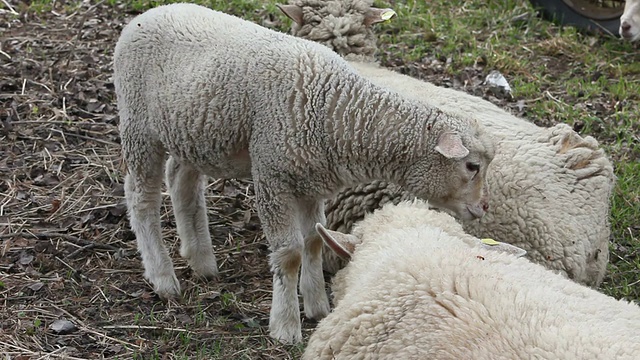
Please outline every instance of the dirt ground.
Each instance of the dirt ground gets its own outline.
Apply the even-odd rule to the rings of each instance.
[[[269,252],[252,205],[252,191],[250,182],[214,182],[208,187],[209,216],[221,272],[220,279],[213,288],[193,276],[178,255],[174,257],[187,300],[180,306],[160,302],[143,278],[134,238],[126,219],[123,201],[123,168],[119,149],[118,122],[112,81],[112,51],[118,36],[129,15],[115,8],[100,4],[84,6],[74,12],[55,14],[47,11],[41,14],[27,13],[19,18],[0,22],[2,37],[0,76],[0,118],[3,122],[0,146],[0,299],[0,352],[13,359],[38,358],[39,354],[72,358],[121,357],[162,358],[176,347],[172,341],[189,341],[195,349],[224,344],[226,338],[242,337],[251,342],[251,334],[261,339],[268,323],[270,276],[266,257]],[[169,201],[165,201],[162,222],[174,254],[176,235]],[[76,329],[54,331],[52,326],[57,319],[67,319]],[[266,357],[285,358],[287,350],[275,346]]]
[[[112,51],[122,27],[132,15],[115,6],[86,2],[78,9],[55,8],[53,12],[24,12],[19,2],[9,1],[20,16],[0,15],[0,196],[0,352],[8,359],[65,358],[70,359],[121,358],[190,358],[200,354],[204,357],[265,359],[294,357],[298,350],[273,343],[266,335],[270,304],[271,277],[267,262],[268,249],[254,210],[251,183],[246,181],[212,181],[207,190],[209,218],[221,276],[215,283],[209,284],[195,277],[177,254],[177,240],[170,202],[165,193],[162,223],[185,295],[181,303],[159,301],[143,278],[134,237],[128,226],[123,201],[123,175],[117,127],[118,122],[112,80]],[[423,76],[437,83],[456,82],[434,69],[423,69]],[[305,336],[314,325],[304,321]]]

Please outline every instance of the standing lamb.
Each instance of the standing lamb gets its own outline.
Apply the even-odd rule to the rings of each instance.
[[[310,339],[302,359],[316,360],[365,359],[435,359],[440,360],[483,359],[637,359],[640,352],[640,307],[625,301],[619,301],[568,279],[526,259],[509,254],[471,246],[460,225],[449,215],[428,209],[426,202],[387,204],[356,225],[351,236],[327,230],[318,224],[318,232],[330,247],[351,258],[347,266],[338,272],[333,280],[334,310],[320,322]]]
[[[620,27],[619,31],[622,37],[623,38],[630,41],[636,41],[640,40],[640,0],[625,0],[625,6],[624,11],[620,19]]]
[[[435,108],[401,96],[361,78],[338,54],[316,43],[275,32],[235,17],[192,4],[175,4],[152,9],[133,19],[124,29],[114,51],[114,81],[118,100],[123,155],[129,171],[125,179],[125,192],[131,226],[136,235],[147,279],[153,284],[155,292],[163,298],[179,296],[180,286],[161,236],[160,215],[162,172],[166,157],[166,180],[176,219],[182,255],[198,274],[211,278],[218,273],[207,222],[203,190],[204,176],[234,178],[253,177],[259,218],[271,249],[270,263],[273,276],[273,294],[269,326],[271,336],[289,344],[302,340],[296,283],[301,266],[300,285],[306,317],[322,318],[330,311],[322,274],[321,241],[313,232],[315,222],[325,223],[323,201],[343,187],[375,179],[393,181],[467,219],[483,216],[487,206],[482,194],[486,169],[493,156],[493,144],[474,120],[448,115]]]
[[[564,123],[550,128],[542,128],[508,113],[489,102],[463,92],[441,87],[382,68],[374,62],[375,36],[368,25],[377,21],[382,10],[373,8],[370,0],[291,0],[289,5],[281,5],[281,10],[294,20],[292,31],[294,35],[317,41],[330,47],[347,58],[360,75],[378,85],[394,90],[406,96],[455,114],[471,114],[481,122],[497,144],[496,155],[487,172],[490,211],[482,219],[464,222],[465,230],[478,237],[485,237],[511,243],[526,250],[530,259],[584,284],[598,287],[604,276],[609,256],[609,201],[615,181],[612,165],[594,137],[582,137]],[[368,213],[388,202],[397,202],[415,197],[408,189],[383,181],[375,181],[345,190],[329,201],[326,208],[327,224],[330,229],[348,232],[353,224]],[[324,251],[324,269],[333,272],[345,264],[330,252]]]

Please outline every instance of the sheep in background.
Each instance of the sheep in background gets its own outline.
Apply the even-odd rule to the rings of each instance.
[[[361,78],[341,57],[322,45],[269,30],[242,19],[192,4],[175,4],[154,8],[132,19],[122,32],[114,53],[114,81],[118,102],[123,155],[129,171],[125,179],[125,194],[131,226],[135,233],[147,277],[162,298],[179,296],[181,288],[161,237],[160,214],[162,172],[166,157],[166,180],[175,213],[177,230],[182,242],[180,252],[197,274],[213,278],[218,272],[208,227],[203,190],[203,174],[213,177],[253,178],[258,214],[271,248],[270,264],[273,275],[273,292],[269,326],[271,337],[291,344],[302,340],[297,288],[298,272],[301,266],[300,287],[307,318],[322,318],[330,311],[322,273],[322,240],[313,235],[315,222],[325,223],[323,201],[344,187],[376,179],[402,184],[418,196],[429,199],[465,218],[481,217],[486,209],[483,187],[486,169],[493,156],[493,145],[476,121],[464,117],[450,116],[426,104],[410,100]]]
[[[333,281],[334,310],[320,322],[310,339],[302,359],[316,360],[365,359],[511,359],[637,359],[640,352],[640,307],[625,301],[620,301],[574,282],[524,258],[505,253],[469,246],[467,236],[458,223],[446,214],[429,210],[425,202],[387,204],[355,226],[351,235],[327,230],[318,224],[318,233],[330,247],[350,259],[348,265],[337,273]]]
[[[623,14],[620,18],[621,23],[619,31],[622,37],[623,38],[630,41],[636,41],[640,40],[640,0],[626,0]]]
[[[360,75],[379,85],[401,93],[406,96],[457,114],[471,114],[481,122],[497,143],[496,157],[489,167],[487,175],[490,211],[480,220],[464,222],[465,230],[478,237],[486,237],[513,244],[526,250],[530,259],[580,282],[594,287],[599,285],[604,276],[609,255],[609,201],[615,182],[612,165],[595,139],[589,136],[582,137],[564,123],[545,129],[512,115],[489,102],[461,91],[441,87],[382,68],[374,62],[375,40],[369,27],[363,25],[363,18],[381,12],[373,10],[370,0],[291,0],[289,5],[281,9],[295,21],[291,33],[328,45],[347,58]],[[388,202],[394,203],[413,198],[413,194],[398,185],[382,181],[375,181],[345,190],[329,201],[326,208],[327,224],[330,229],[348,232],[353,224],[368,213]],[[330,251],[324,251],[324,269],[330,272],[336,271],[345,264]],[[337,46],[337,44],[356,44],[352,54],[347,46]]]
[[[294,21],[291,30],[294,36],[309,39],[327,46],[343,56],[349,55],[353,59],[357,58],[373,60],[372,54],[377,50],[376,36],[370,26],[388,19],[384,14],[395,15],[392,9],[382,9],[371,7],[372,1],[362,0],[345,0],[333,1],[311,0],[293,0],[288,4],[275,4],[281,11]]]

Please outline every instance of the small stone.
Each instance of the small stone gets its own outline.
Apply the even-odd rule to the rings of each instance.
[[[68,334],[76,330],[76,326],[71,322],[67,320],[63,319],[59,319],[55,321],[50,325],[49,329],[54,332],[61,335]]]

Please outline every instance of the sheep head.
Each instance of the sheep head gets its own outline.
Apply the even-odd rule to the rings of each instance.
[[[636,41],[640,40],[640,0],[626,0],[625,5],[624,12],[620,19],[620,27],[619,31],[621,36],[625,39],[631,41]]]
[[[315,226],[316,231],[326,245],[330,247],[341,259],[350,260],[355,250],[355,246],[362,242],[361,238],[350,234],[344,234],[340,232],[327,229],[321,224],[317,223]]]
[[[392,224],[384,224],[384,217],[389,218],[388,214],[384,214],[381,219],[382,223],[377,223],[370,229],[360,227],[354,234],[345,234],[340,232],[327,229],[321,224],[317,223],[315,227],[317,233],[326,245],[339,257],[345,260],[351,260],[355,253],[357,246],[363,243],[363,238],[370,238],[378,236],[384,236],[385,232],[380,229],[382,227],[388,231],[394,228]],[[492,239],[475,239],[471,244],[465,239],[460,238],[461,242],[471,246],[482,248],[487,250],[507,253],[519,257],[523,257],[527,252],[522,248],[506,243],[496,241]],[[430,224],[427,219],[423,225],[437,227],[442,224],[446,225],[446,221],[443,223],[434,217],[434,224]],[[393,205],[387,209],[381,212],[392,210],[397,205]],[[401,219],[399,223],[407,222]],[[447,232],[445,225],[443,231]],[[368,225],[372,224],[369,220]],[[374,213],[373,217],[378,215]],[[397,228],[402,230],[402,227]],[[455,232],[451,235],[456,235]]]
[[[470,120],[468,129],[441,129],[436,141],[430,144],[426,154],[417,158],[407,168],[402,186],[418,197],[428,200],[432,206],[449,210],[457,217],[463,220],[471,220],[482,217],[488,209],[488,192],[485,181],[487,169],[495,154],[495,147],[493,142],[489,137],[475,121]]]
[[[290,0],[289,4],[277,4],[279,9],[294,22],[291,32],[295,36],[321,43],[344,56],[351,54],[367,56],[372,56],[376,50],[376,38],[371,29],[371,25],[387,20],[397,14],[391,9],[382,9],[371,7],[371,0],[337,0],[329,1],[307,0]]]

